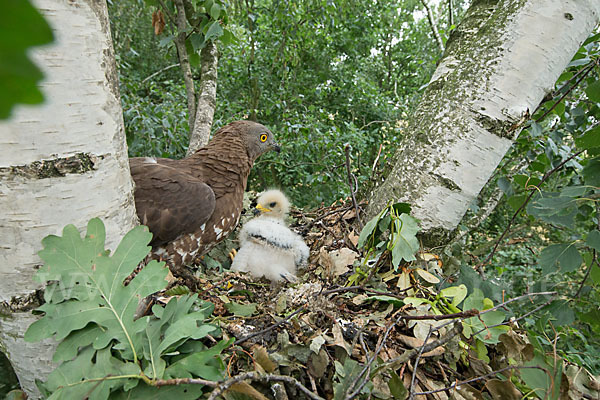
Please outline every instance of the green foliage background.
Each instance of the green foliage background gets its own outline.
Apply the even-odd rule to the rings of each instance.
[[[382,145],[376,172],[382,170],[394,147],[394,142],[401,138],[404,122],[419,96],[421,88],[428,80],[440,55],[432,39],[426,18],[414,19],[421,2],[413,0],[390,2],[344,1],[340,2],[316,1],[283,2],[268,1],[233,2],[228,11],[228,26],[237,39],[220,47],[219,73],[214,130],[236,119],[253,118],[270,127],[282,145],[283,151],[280,155],[266,155],[259,160],[249,181],[250,188],[256,190],[274,186],[284,188],[297,206],[315,206],[350,194],[344,166],[344,143],[352,145],[353,170],[361,185],[373,178],[372,165]],[[152,7],[141,0],[125,0],[111,3],[109,9],[121,80],[121,90],[130,156],[182,157],[188,147],[185,92],[179,68],[171,68],[146,81],[151,74],[177,62],[172,43],[168,39],[169,25],[161,36],[155,38],[151,24]]]

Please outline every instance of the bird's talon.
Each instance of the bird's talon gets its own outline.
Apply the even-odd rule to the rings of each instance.
[[[232,248],[228,254],[228,255],[232,262],[233,262],[234,259],[237,254],[237,250],[234,248]]]

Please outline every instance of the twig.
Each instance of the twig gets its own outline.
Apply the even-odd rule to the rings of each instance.
[[[175,67],[180,66],[180,63],[176,63],[166,67],[152,74],[145,78],[141,81],[142,84],[146,82],[156,76],[166,71]]]
[[[250,372],[238,375],[218,384],[218,386],[213,390],[207,400],[214,400],[226,390],[233,385],[245,380],[262,381],[268,382],[272,381],[279,382],[283,382],[294,385],[312,400],[324,400],[323,398],[311,391],[293,377],[270,374],[260,375],[255,372]]]
[[[406,351],[400,356],[388,361],[385,365],[386,369],[393,368],[397,365],[400,365],[417,356],[419,351],[425,353],[445,344],[462,331],[462,326],[461,321],[471,317],[467,310],[467,316],[460,317],[459,321],[450,321],[431,329],[431,333],[435,332],[448,325],[454,323],[453,329],[440,339],[436,341],[425,344],[418,349],[414,349]],[[365,366],[355,381],[349,388],[353,388],[366,372],[370,370],[371,365],[377,357],[383,347],[392,328],[407,316],[401,314],[393,323],[389,325],[385,332],[372,357],[368,358]],[[493,311],[499,308],[504,307],[509,303],[533,296],[544,295],[555,295],[557,292],[539,292],[535,293],[529,293],[510,299],[491,308],[477,313],[480,315]],[[358,395],[366,383],[368,379],[363,379],[358,388],[344,399],[349,400]]]
[[[600,263],[598,260],[598,255],[595,248],[593,250],[592,255],[592,260],[580,285],[574,297],[578,298],[583,288],[585,283],[589,276],[595,264],[600,268]],[[596,211],[597,225],[598,230],[600,230],[600,206],[597,201],[595,204]]]
[[[372,180],[375,174],[375,170],[383,148],[383,144],[380,144],[379,147],[377,155],[373,163],[371,174],[371,178]]]
[[[390,360],[385,363],[385,369],[388,370],[391,368],[395,369],[397,365],[398,366],[405,363],[411,359],[417,356],[418,352],[426,353],[436,348],[444,345],[457,335],[462,332],[462,325],[459,321],[454,322],[454,326],[446,335],[439,339],[428,343],[423,345],[419,348],[412,349],[406,351],[400,356]],[[441,326],[431,329],[432,333],[441,328]]]
[[[171,379],[162,380],[164,379],[159,379],[155,381],[154,386],[158,387],[167,386],[177,386],[183,384],[196,384],[203,385],[215,388],[219,385],[219,381],[212,381],[196,378],[175,378]]]
[[[367,288],[363,286],[351,286],[349,287],[343,287],[332,289],[327,290],[320,293],[320,295],[326,295],[334,293],[350,291],[358,290],[362,290],[364,291],[382,295],[385,295],[397,298],[401,300],[404,298],[397,294],[389,292],[380,291],[375,289]],[[400,290],[400,292],[405,292],[413,288],[415,288],[411,285],[410,287]]]
[[[520,212],[524,209],[531,199],[535,193],[539,190],[541,185],[555,172],[564,166],[568,162],[582,153],[585,150],[580,150],[564,160],[550,171],[546,172],[538,184],[533,188],[529,190],[531,190],[529,195],[513,215],[507,226],[496,242],[490,254],[486,258],[486,259],[477,265],[478,268],[483,266],[487,264],[491,259],[497,250],[500,243],[506,235],[510,227],[516,219]]]
[[[462,385],[470,383],[487,378],[506,371],[514,369],[539,369],[545,371],[550,377],[550,374],[548,370],[542,367],[536,366],[516,366],[513,365],[491,372],[487,374],[466,380],[458,382],[456,382],[449,386],[444,388],[429,391],[425,392],[418,392],[413,394],[416,396],[422,396],[440,392],[445,391],[450,391]]]
[[[472,317],[482,314],[479,310],[475,309],[471,309],[462,312],[450,314],[436,315],[403,315],[403,320],[437,320],[435,321],[450,319],[456,319],[458,318],[463,319]]]
[[[282,320],[273,325],[269,327],[253,333],[239,339],[234,342],[233,345],[238,345],[250,339],[268,332],[285,323],[294,316],[307,308],[305,304],[298,309],[292,313]]]
[[[359,384],[357,389],[353,392],[346,396],[345,400],[350,400],[359,394],[366,383],[369,379],[362,379],[365,374],[368,376],[371,366],[384,346],[390,331],[400,320],[402,317],[401,315],[396,321],[392,322],[386,329],[385,333],[380,339],[372,356],[367,358],[367,362],[352,384],[349,386],[348,391],[354,388],[361,379],[363,381]]]
[[[478,331],[471,334],[471,337],[475,336],[480,333],[488,329],[489,329],[500,326],[509,324],[513,324],[531,315],[550,304],[550,303],[554,301],[554,299],[552,298],[543,304],[537,307],[525,314],[513,320],[510,320],[500,323],[484,327]]]
[[[437,28],[432,11],[426,0],[421,0],[421,2],[425,8],[426,10],[427,17],[431,28],[435,41],[440,51],[443,52],[444,50],[444,45],[442,40],[437,29]]]
[[[373,120],[375,121],[371,121],[361,127],[359,130],[362,130],[373,124],[378,123],[390,125],[390,123],[389,121],[381,120]]]
[[[323,215],[318,217],[311,221],[307,224],[302,227],[301,230],[303,233],[309,230],[314,224],[323,219],[331,215],[342,212],[345,212],[354,207],[352,206],[345,206],[347,207],[339,208],[330,211]]]
[[[496,310],[499,308],[503,308],[508,304],[517,301],[522,300],[520,299],[536,296],[544,296],[546,295],[553,296],[557,294],[558,293],[554,291],[552,292],[541,292],[527,293],[514,298],[512,298],[501,303],[489,309],[480,312],[479,315],[482,315]]]
[[[552,110],[558,106],[566,96],[574,90],[577,86],[593,69],[600,61],[600,57],[592,62],[587,66],[579,72],[586,70],[578,80],[574,83],[572,87],[563,94],[544,114],[535,120],[535,122],[538,122],[545,118]],[[561,89],[565,86],[563,85]]]
[[[430,337],[432,332],[432,327],[430,324],[428,333],[426,337],[422,346],[420,346],[414,365],[411,379],[411,383],[409,389],[409,395],[408,400],[413,400],[414,398],[414,391],[413,393],[417,372],[418,366],[420,359],[421,356],[423,352],[423,349]]]
[[[352,200],[356,212],[356,216],[359,223],[361,230],[364,226],[360,217],[360,211],[356,199],[356,192],[358,189],[358,184],[355,185],[352,178],[356,179],[351,172],[350,163],[350,145],[346,144],[344,148],[345,152],[346,167],[348,178],[348,182],[350,187]]]

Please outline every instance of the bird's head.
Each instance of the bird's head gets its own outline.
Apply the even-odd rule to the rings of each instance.
[[[279,153],[280,151],[280,147],[276,141],[272,132],[263,125],[252,121],[239,121],[239,122],[243,128],[243,137],[245,141],[249,156],[252,160],[256,160],[260,155],[270,150],[274,150]]]
[[[280,219],[284,219],[289,212],[290,204],[285,195],[281,191],[274,189],[263,192],[258,198],[255,212],[264,215]]]

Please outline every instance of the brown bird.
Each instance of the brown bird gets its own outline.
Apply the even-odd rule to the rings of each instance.
[[[229,234],[237,225],[243,206],[243,195],[246,188],[248,175],[254,162],[260,155],[269,150],[281,151],[271,131],[261,124],[250,121],[235,121],[218,130],[208,144],[193,154],[181,160],[141,157],[129,159],[131,172],[135,184],[135,205],[140,222],[148,227],[153,236],[151,258],[166,261],[175,275],[186,275],[184,266],[197,257],[206,253]]]

